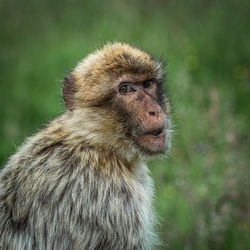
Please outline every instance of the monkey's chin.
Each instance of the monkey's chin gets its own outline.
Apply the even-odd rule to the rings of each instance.
[[[156,135],[152,134],[146,134],[140,135],[137,139],[137,144],[141,150],[145,153],[152,155],[156,154],[160,154],[165,153],[166,149],[166,136],[164,132],[160,132],[162,133]]]

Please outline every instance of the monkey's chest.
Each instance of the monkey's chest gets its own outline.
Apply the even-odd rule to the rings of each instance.
[[[89,214],[84,214],[92,227],[97,234],[108,239],[107,241],[119,242],[119,245],[124,244],[121,249],[133,249],[137,247],[136,249],[144,249],[143,245],[145,244],[149,245],[148,242],[152,240],[153,230],[152,230],[154,218],[154,213],[152,210],[150,187],[144,186],[139,183],[133,183],[133,186],[128,185],[128,183],[120,183],[119,185],[113,184],[107,185],[107,182],[105,186],[104,183],[90,198],[91,200],[87,209]]]

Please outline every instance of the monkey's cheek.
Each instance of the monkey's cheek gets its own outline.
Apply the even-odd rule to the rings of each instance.
[[[147,135],[149,134],[139,136],[138,141],[139,145],[148,151],[152,153],[159,153],[165,151],[166,147],[166,137],[165,133],[161,133],[161,134],[156,136],[154,135]]]

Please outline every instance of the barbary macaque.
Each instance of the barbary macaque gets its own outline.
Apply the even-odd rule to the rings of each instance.
[[[111,249],[122,250],[153,249],[158,241],[154,227],[156,220],[152,202],[153,186],[148,169],[144,162],[148,157],[163,154],[169,150],[171,133],[169,104],[163,90],[163,74],[162,64],[143,51],[124,43],[107,43],[103,48],[85,57],[64,80],[63,95],[66,111],[39,132],[25,141],[16,154],[12,156],[0,174],[0,250],[42,250]]]

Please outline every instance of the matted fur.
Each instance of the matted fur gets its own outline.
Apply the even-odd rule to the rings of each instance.
[[[154,232],[154,225],[156,221],[152,205],[153,185],[146,166],[143,162],[144,157],[136,146],[127,138],[122,123],[117,120],[117,116],[101,106],[99,101],[105,99],[110,90],[110,84],[120,74],[149,75],[158,79],[162,78],[160,65],[144,52],[125,44],[116,43],[108,45],[87,57],[80,63],[66,80],[64,88],[65,105],[70,109],[53,121],[45,128],[27,140],[11,158],[0,174],[0,249],[7,250],[32,250],[37,249],[41,250],[112,249],[152,249],[157,242],[157,238]],[[169,132],[170,126],[167,126],[167,143],[170,143]],[[166,123],[170,122],[166,115]]]

